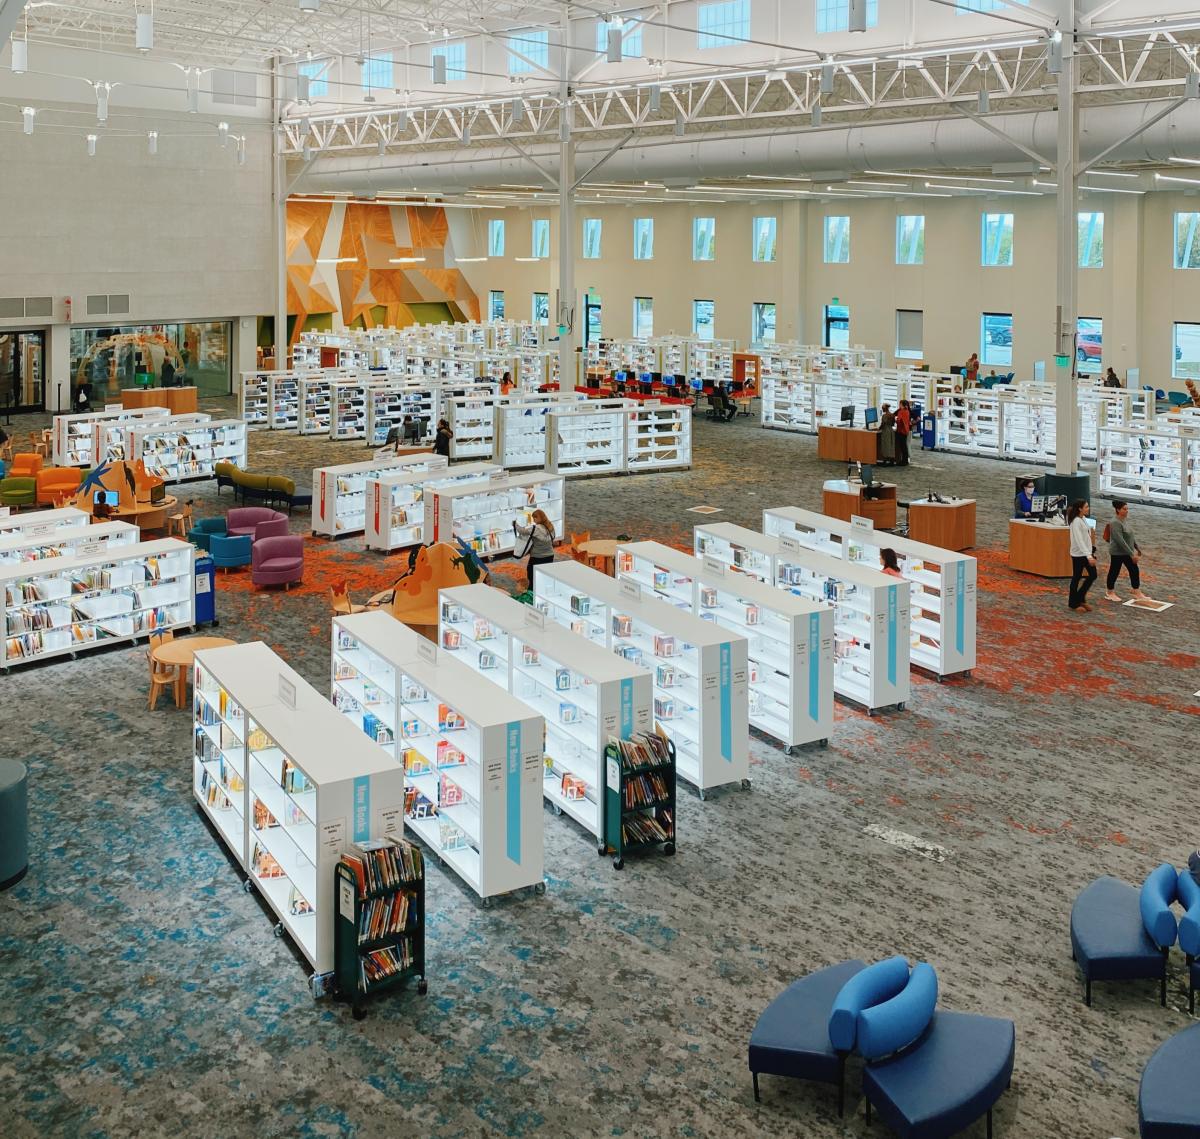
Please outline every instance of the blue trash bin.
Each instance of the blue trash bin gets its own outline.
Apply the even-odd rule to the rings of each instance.
[[[195,624],[218,625],[215,608],[215,567],[212,558],[207,556],[197,556],[195,563]]]
[[[921,423],[922,450],[936,450],[937,438],[937,418],[935,414],[931,413],[922,416]]]

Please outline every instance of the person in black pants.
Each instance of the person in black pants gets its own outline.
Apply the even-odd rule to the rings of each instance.
[[[1095,553],[1091,529],[1086,522],[1091,507],[1085,500],[1078,500],[1069,507],[1068,518],[1070,548],[1073,570],[1069,591],[1069,609],[1090,612],[1090,607],[1086,602],[1087,593],[1097,577]]]
[[[1106,582],[1105,600],[1120,602],[1121,598],[1115,591],[1122,567],[1128,571],[1133,597],[1142,600],[1147,596],[1141,591],[1139,560],[1142,552],[1128,523],[1128,503],[1122,500],[1114,500],[1113,505],[1115,517],[1106,528],[1106,536],[1109,543],[1110,561]]]
[[[448,422],[445,418],[438,421],[433,450],[433,454],[449,457],[450,453],[450,444],[453,434]]]

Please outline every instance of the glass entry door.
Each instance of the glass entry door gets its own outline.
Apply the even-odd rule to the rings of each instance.
[[[594,341],[599,341],[601,337],[601,299],[599,295],[588,293],[585,299],[585,346]]]
[[[45,331],[0,331],[0,407],[15,410],[45,410]]]

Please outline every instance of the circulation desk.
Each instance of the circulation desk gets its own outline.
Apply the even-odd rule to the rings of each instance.
[[[121,389],[121,400],[123,408],[166,407],[172,415],[193,413],[198,411],[198,388],[194,386],[189,387],[145,388]]]
[[[831,425],[821,425],[818,429],[818,459],[874,464],[880,461],[880,434],[877,430]]]
[[[829,480],[823,484],[822,514],[848,522],[855,516],[870,518],[876,529],[885,530],[894,529],[897,521],[897,488],[895,484],[883,483],[873,483],[871,488],[876,497],[864,497],[865,486],[859,481]]]
[[[910,502],[908,514],[908,537],[912,540],[947,550],[960,551],[973,547],[976,543],[976,500],[958,499],[945,503],[930,502],[927,498]]]
[[[1024,519],[1009,519],[1009,564],[1012,569],[1045,577],[1071,577],[1073,568],[1070,553],[1070,534],[1068,526],[1037,522]]]

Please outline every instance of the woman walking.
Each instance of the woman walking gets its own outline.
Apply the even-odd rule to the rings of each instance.
[[[514,522],[513,526],[519,540],[525,539],[525,546],[517,558],[528,555],[527,572],[529,590],[533,589],[534,579],[533,572],[535,566],[553,562],[555,533],[553,523],[543,510],[535,509],[531,517],[531,526],[522,526]]]
[[[1068,523],[1070,534],[1070,552],[1073,569],[1069,593],[1069,609],[1090,612],[1091,608],[1086,602],[1087,593],[1097,576],[1095,553],[1091,529],[1086,522],[1091,508],[1085,500],[1078,500],[1072,503],[1068,511]]]
[[[896,434],[895,430],[896,418],[890,408],[890,404],[884,403],[881,408],[880,431],[880,453],[882,465],[895,465],[896,457]]]
[[[1128,571],[1133,597],[1139,599],[1147,597],[1140,589],[1140,571],[1138,563],[1141,555],[1141,550],[1127,521],[1129,512],[1128,503],[1122,500],[1114,500],[1113,505],[1115,517],[1106,527],[1105,536],[1109,542],[1110,561],[1106,581],[1105,599],[1121,603],[1121,597],[1116,593],[1115,589],[1122,567]]]

